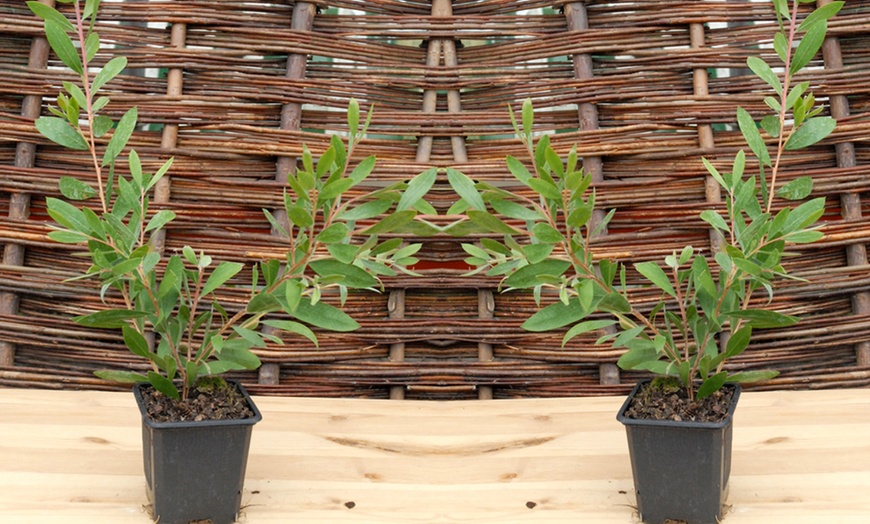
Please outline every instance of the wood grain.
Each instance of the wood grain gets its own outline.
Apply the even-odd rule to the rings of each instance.
[[[635,523],[633,487],[623,428],[614,419],[623,397],[443,402],[255,397],[265,418],[254,430],[243,504],[242,523],[557,523],[570,522]],[[4,522],[51,523],[150,523],[145,493],[138,414],[131,394],[113,392],[0,389],[0,504]],[[726,524],[867,522],[870,516],[866,493],[870,492],[870,388],[820,391],[747,392],[742,395],[734,428],[734,461]]]

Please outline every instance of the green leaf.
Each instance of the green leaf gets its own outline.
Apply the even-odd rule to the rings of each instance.
[[[354,184],[358,184],[368,177],[375,167],[376,161],[376,156],[371,155],[358,164],[352,171],[348,178],[354,181]]]
[[[413,220],[417,213],[413,210],[405,210],[389,214],[377,223],[359,233],[365,235],[372,235],[391,232],[407,224]]]
[[[548,244],[555,244],[563,241],[564,239],[563,235],[556,229],[544,222],[540,222],[535,224],[532,230],[533,236],[540,242]]]
[[[725,384],[727,377],[727,372],[724,371],[705,379],[699,388],[696,393],[696,399],[699,400],[706,398],[717,391]]]
[[[464,174],[452,168],[447,168],[447,174],[448,180],[451,186],[454,190],[463,200],[467,202],[472,209],[479,211],[483,211],[487,208],[481,196],[475,187],[474,182]]]
[[[167,210],[161,210],[151,218],[145,228],[145,232],[153,231],[158,231],[171,221],[175,219],[176,215],[173,211]]]
[[[48,213],[58,224],[69,229],[85,234],[91,234],[91,228],[86,218],[81,210],[65,201],[51,197],[46,199]]]
[[[149,370],[147,377],[148,381],[154,388],[168,397],[172,398],[177,400],[181,398],[177,389],[171,380],[164,376]]]
[[[746,325],[734,332],[733,332],[728,340],[725,353],[726,358],[732,358],[742,353],[748,345],[750,341],[752,333],[752,325]]]
[[[274,312],[282,310],[282,306],[279,300],[274,296],[267,292],[263,291],[254,295],[248,303],[246,309],[246,311],[253,314]]]
[[[89,241],[91,237],[80,233],[69,231],[50,231],[47,236],[53,241],[64,244],[74,244],[85,243]]]
[[[41,117],[35,120],[35,126],[40,133],[50,140],[62,146],[76,150],[88,150],[88,144],[75,128],[73,128],[67,120],[56,117]]]
[[[532,177],[532,175],[522,162],[512,156],[506,156],[506,165],[515,178],[524,184],[527,184]]]
[[[773,138],[778,138],[781,132],[780,121],[778,116],[769,115],[762,118],[760,122],[760,126]]]
[[[82,316],[73,317],[72,320],[79,325],[92,328],[101,328],[116,329],[124,327],[129,321],[146,317],[147,313],[143,311],[120,309],[109,309]]]
[[[794,87],[789,93],[786,102],[787,109],[791,109],[809,87],[809,82],[801,82]]]
[[[787,0],[773,0],[773,2],[777,15],[782,18],[788,20],[790,19],[790,14],[788,5]]]
[[[777,32],[774,36],[774,49],[782,62],[785,63],[787,58],[788,42],[787,38],[783,32]]]
[[[522,122],[523,132],[526,137],[530,137],[533,125],[534,117],[534,112],[532,103],[530,98],[526,98],[523,103],[522,108]]]
[[[541,283],[537,277],[541,276],[559,277],[572,266],[569,261],[557,259],[546,259],[540,262],[521,267],[504,281],[505,285],[512,288],[526,288],[533,287]]]
[[[308,339],[317,347],[319,347],[317,338],[314,332],[306,326],[298,322],[279,320],[264,320],[263,324],[279,330],[301,335]]]
[[[801,126],[792,133],[785,145],[785,150],[795,150],[810,146],[827,137],[836,128],[836,120],[830,117],[818,117],[806,120]]]
[[[519,231],[518,231],[497,217],[485,211],[479,211],[474,209],[470,209],[465,213],[473,223],[487,231],[500,234],[511,235],[519,234]]]
[[[800,231],[787,235],[786,239],[790,242],[794,244],[806,244],[815,242],[821,240],[824,236],[823,232],[817,231]]]
[[[745,139],[750,148],[762,164],[770,166],[771,162],[770,156],[763,139],[754,121],[749,113],[739,106],[737,112],[738,124]]]
[[[437,173],[437,168],[432,168],[422,172],[416,176],[408,183],[408,187],[403,193],[397,205],[396,211],[401,211],[413,208],[416,202],[423,198],[429,191],[436,181]]]
[[[656,364],[659,360],[659,355],[655,348],[651,345],[641,345],[630,349],[618,359],[617,364],[621,369],[631,370],[632,369],[648,369]]]
[[[119,122],[107,146],[103,156],[102,165],[105,166],[113,162],[122,151],[129,140],[136,125],[138,114],[137,107],[133,107],[126,112]]]
[[[542,220],[544,217],[535,210],[531,209],[512,201],[501,199],[493,200],[490,204],[495,211],[509,218],[526,221],[533,221]]]
[[[317,274],[323,277],[338,275],[343,277],[340,281],[341,284],[350,288],[369,288],[377,286],[378,282],[376,278],[361,268],[354,265],[330,259],[313,260],[308,264]]]
[[[323,230],[316,236],[316,240],[325,244],[330,244],[342,242],[349,235],[349,230],[346,224],[341,222],[338,222],[331,225],[327,228]]]
[[[808,28],[794,53],[790,69],[790,74],[795,74],[808,64],[815,56],[821,47],[825,37],[827,29],[827,20],[819,20]]]
[[[800,319],[797,317],[785,315],[774,311],[755,309],[745,309],[747,310],[731,311],[724,315],[745,320],[754,328],[762,329],[763,328],[778,328],[787,327],[796,324]]]
[[[731,186],[727,184],[722,176],[716,168],[707,159],[702,157],[702,162],[710,175],[724,188],[730,190]]]
[[[81,60],[77,50],[65,29],[68,25],[58,22],[55,18],[45,20],[44,24],[46,37],[52,49],[61,61],[68,67],[79,75],[83,74],[83,68]]]
[[[674,289],[665,273],[657,263],[650,261],[637,263],[634,266],[637,271],[651,282],[657,287],[670,296],[677,297]]]
[[[346,221],[354,221],[372,218],[379,216],[392,207],[393,201],[389,200],[374,200],[360,205],[356,207],[343,212],[337,218]]]
[[[147,341],[141,333],[126,323],[122,325],[122,332],[125,344],[131,352],[141,357],[150,358],[151,354]]]
[[[101,379],[124,383],[136,383],[147,382],[148,378],[144,375],[133,372],[121,371],[102,370],[94,372],[94,375]]]
[[[107,83],[116,77],[127,65],[127,59],[124,57],[114,57],[98,72],[94,78],[91,89],[92,96]]]
[[[573,338],[581,334],[596,330],[605,328],[615,324],[617,321],[609,320],[593,320],[581,322],[573,326],[564,336],[562,344],[563,346]]]
[[[725,220],[717,211],[713,210],[705,210],[701,212],[700,217],[701,219],[712,226],[716,229],[726,232],[730,230],[729,226]]]
[[[783,234],[789,234],[808,227],[813,224],[824,214],[825,208],[825,197],[820,197],[806,202],[795,208],[790,212],[782,228]]]
[[[98,34],[95,32],[93,32],[87,36],[85,43],[85,57],[88,62],[92,61],[96,54],[100,48],[100,42]]]
[[[233,344],[239,344],[235,347],[250,347],[252,346],[261,348],[266,347],[266,344],[261,335],[261,334],[253,330],[234,325],[232,328],[235,333],[245,342],[241,344],[233,340],[230,340],[225,343],[221,353],[223,356],[228,348],[229,347],[233,347]]]
[[[359,328],[359,324],[351,317],[338,308],[324,302],[320,301],[312,305],[309,300],[301,300],[294,313],[295,318],[312,325],[325,329],[338,332],[348,332],[353,331]]]
[[[812,191],[813,185],[812,177],[806,176],[790,181],[777,191],[777,196],[787,200],[801,200],[809,196]]]
[[[538,178],[531,178],[525,182],[533,190],[540,195],[548,199],[555,200],[561,202],[562,195],[558,188],[554,183]]]
[[[93,130],[95,137],[99,138],[105,135],[109,131],[111,130],[114,125],[114,121],[109,117],[104,115],[100,115],[95,117],[94,121]]]
[[[522,324],[522,328],[531,332],[541,332],[560,328],[579,321],[588,315],[591,311],[582,309],[579,303],[576,299],[572,299],[567,305],[560,301],[558,301],[543,308],[538,311],[529,318]]]
[[[59,189],[64,197],[71,200],[85,200],[97,195],[97,191],[87,184],[77,179],[66,176],[62,176],[59,181]]]
[[[751,383],[760,381],[769,380],[779,375],[779,371],[762,370],[764,371],[749,371],[732,374],[728,376],[728,381],[735,383]]]
[[[206,296],[211,293],[239,273],[243,267],[243,263],[223,262],[216,267],[207,280],[201,291],[201,296]]]
[[[777,75],[765,61],[758,57],[752,56],[747,59],[747,65],[757,76],[769,84],[777,94],[782,94],[782,86]]]
[[[31,11],[40,18],[46,21],[50,20],[58,25],[63,30],[66,32],[74,32],[76,27],[63,15],[55,9],[37,1],[29,1],[25,3]]]
[[[838,13],[845,4],[843,1],[835,1],[818,8],[805,18],[798,27],[797,32],[809,30],[813,25],[822,21],[827,21]]]

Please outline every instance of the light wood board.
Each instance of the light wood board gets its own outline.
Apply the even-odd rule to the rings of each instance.
[[[269,523],[637,523],[624,428],[614,419],[623,397],[599,398],[475,401],[448,403],[255,397],[265,419],[254,428],[240,522],[252,524]],[[150,524],[142,469],[140,420],[131,393],[0,389],[0,523],[79,523]],[[735,419],[733,469],[725,524],[870,523],[870,389],[790,392],[744,392]]]

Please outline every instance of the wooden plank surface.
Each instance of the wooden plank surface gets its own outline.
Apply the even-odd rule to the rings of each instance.
[[[623,427],[614,419],[622,398],[473,401],[449,403],[257,397],[264,419],[255,427],[243,501],[242,523],[576,523],[638,523]],[[149,523],[142,468],[139,417],[131,394],[121,393],[0,389],[0,521],[13,523]],[[735,420],[733,470],[726,524],[870,523],[870,388],[826,391],[743,393]]]

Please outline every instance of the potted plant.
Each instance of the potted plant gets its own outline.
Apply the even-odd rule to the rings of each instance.
[[[737,123],[756,161],[752,162],[741,149],[727,172],[703,158],[703,166],[723,189],[726,214],[709,208],[699,216],[721,236],[721,247],[709,253],[687,246],[659,261],[641,261],[628,268],[617,262],[597,257],[590,247],[614,215],[615,209],[593,221],[596,200],[591,177],[579,168],[576,147],[562,160],[546,135],[534,138],[532,102],[525,101],[519,122],[511,110],[513,126],[528,152],[533,170],[511,156],[506,165],[524,189],[520,193],[478,182],[453,169],[447,176],[460,198],[450,213],[464,213],[462,232],[471,226],[503,236],[503,241],[483,236],[478,244],[464,244],[468,263],[491,276],[503,276],[502,287],[509,289],[532,289],[538,305],[546,288],[559,298],[533,315],[522,326],[535,333],[569,326],[562,345],[578,335],[599,331],[598,344],[608,343],[624,352],[617,363],[624,369],[649,371],[657,378],[637,384],[617,415],[627,432],[639,511],[645,522],[658,523],[671,519],[693,523],[717,523],[728,487],[732,422],[742,383],[774,378],[776,371],[736,371],[727,364],[747,348],[754,329],[789,327],[799,320],[767,307],[779,279],[790,278],[781,262],[789,245],[815,242],[823,236],[816,226],[825,209],[825,198],[811,198],[812,180],[808,176],[777,184],[782,158],[788,152],[809,146],[830,135],[836,124],[832,117],[822,116],[807,82],[793,84],[794,75],[807,65],[822,45],[829,20],[844,4],[836,1],[819,8],[798,22],[798,0],[790,8],[785,0],[773,1],[777,24],[772,47],[783,63],[775,70],[759,57],[748,58],[747,65],[776,94],[763,99],[773,113],[756,122],[747,110],[737,108]],[[652,287],[661,294],[652,306],[632,299],[636,292]],[[801,203],[774,206],[774,196]],[[746,176],[747,165],[756,163],[759,175]]]
[[[106,308],[72,319],[85,327],[120,329],[127,348],[144,362],[132,370],[97,371],[100,378],[136,384],[133,390],[142,415],[143,447],[148,494],[156,520],[167,524],[209,519],[216,524],[234,521],[238,514],[252,427],[262,416],[241,384],[220,378],[224,372],[256,369],[261,363],[254,350],[282,340],[275,334],[286,332],[306,337],[317,345],[317,336],[307,324],[334,331],[353,331],[359,325],[339,308],[320,300],[323,290],[336,287],[343,302],[349,288],[376,289],[381,276],[407,270],[421,244],[406,245],[398,238],[380,242],[377,236],[412,224],[418,209],[429,209],[421,199],[435,181],[435,171],[426,171],[408,183],[397,183],[366,195],[349,198],[346,193],[373,172],[375,157],[366,158],[350,169],[354,149],[367,130],[372,112],[361,126],[359,104],[351,100],[347,115],[349,132],[347,145],[335,135],[317,161],[305,146],[299,168],[290,176],[283,197],[283,219],[264,210],[271,226],[286,247],[286,260],[262,260],[242,281],[243,262],[218,262],[188,246],[168,257],[155,247],[162,230],[176,218],[171,209],[151,210],[151,192],[173,164],[170,158],[153,174],[145,172],[137,152],[130,150],[124,163],[122,155],[137,124],[137,107],[130,108],[117,123],[101,112],[110,101],[100,90],[127,66],[125,57],[114,57],[94,74],[92,63],[101,46],[94,28],[100,1],[68,0],[75,13],[72,21],[58,11],[39,2],[27,2],[31,10],[44,21],[45,33],[53,51],[81,82],[65,82],[50,115],[36,119],[35,126],[43,136],[60,145],[87,153],[94,173],[83,179],[62,176],[58,187],[63,198],[47,198],[47,211],[56,224],[48,236],[59,243],[85,246],[91,265],[79,278],[98,280]],[[393,209],[393,213],[369,226],[357,227],[357,221],[374,219]],[[245,293],[244,304],[232,306],[230,294]],[[272,329],[268,332],[257,331],[262,324]]]

